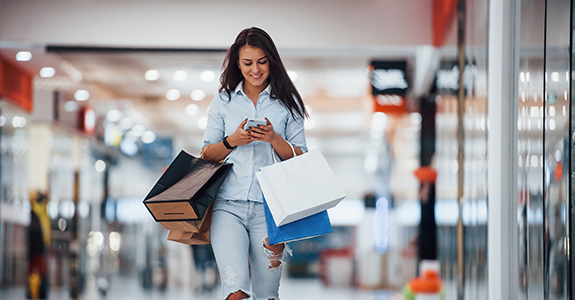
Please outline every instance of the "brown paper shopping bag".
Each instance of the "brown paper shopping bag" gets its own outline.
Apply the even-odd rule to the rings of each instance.
[[[211,225],[212,214],[213,212],[214,201],[213,200],[201,221],[189,221],[190,226],[191,224],[196,231],[169,230],[168,240],[190,245],[208,244],[210,243],[209,236],[209,229]],[[174,223],[172,222],[161,222],[164,223]]]

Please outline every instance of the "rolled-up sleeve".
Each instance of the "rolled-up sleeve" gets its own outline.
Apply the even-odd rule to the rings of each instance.
[[[224,122],[221,111],[222,107],[222,101],[218,92],[212,100],[210,106],[208,110],[208,116],[206,129],[204,134],[203,141],[202,149],[206,146],[210,144],[218,143],[223,139],[225,131]]]
[[[299,147],[304,153],[308,152],[305,136],[304,127],[304,119],[296,115],[295,117],[288,113],[288,120],[286,124],[286,138],[288,142],[295,146]]]

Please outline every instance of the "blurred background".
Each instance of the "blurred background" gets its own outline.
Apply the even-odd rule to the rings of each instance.
[[[571,254],[571,117],[573,4],[564,0],[507,0],[500,11],[489,0],[348,0],[284,1],[120,0],[0,0],[0,299],[220,299],[220,281],[210,248],[166,241],[168,232],[153,219],[141,201],[181,149],[199,157],[209,104],[217,91],[225,52],[242,29],[255,25],[272,35],[289,75],[302,96],[311,117],[305,124],[308,147],[321,150],[348,197],[329,212],[334,233],[289,244],[294,251],[284,268],[280,292],[282,299],[415,299],[424,295],[445,299],[488,299],[489,247],[505,250],[504,260],[511,261],[509,288],[518,299],[571,299],[573,283]],[[490,221],[488,153],[510,152],[496,170],[509,170],[510,198],[497,200],[494,209],[503,211],[510,225],[490,228],[510,235],[502,244],[488,245]],[[494,11],[511,14],[500,31],[514,33],[508,41],[511,61],[503,60],[509,98],[488,98],[489,60],[501,59],[489,37]],[[488,147],[489,109],[499,111],[502,105],[512,112],[501,119],[512,126],[495,129],[505,131],[511,138]],[[425,278],[425,269],[438,277]]]

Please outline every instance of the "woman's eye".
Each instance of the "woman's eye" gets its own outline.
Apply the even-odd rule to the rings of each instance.
[[[263,60],[265,61],[261,61],[258,63],[262,64],[266,64],[267,62],[267,60]]]
[[[245,63],[246,66],[251,66],[253,64],[251,63]]]

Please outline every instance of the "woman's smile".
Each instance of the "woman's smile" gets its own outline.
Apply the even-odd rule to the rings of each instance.
[[[258,93],[264,90],[268,86],[269,72],[269,65],[267,56],[262,49],[247,45],[240,49],[238,65],[245,79],[244,88],[251,89],[255,89]]]

